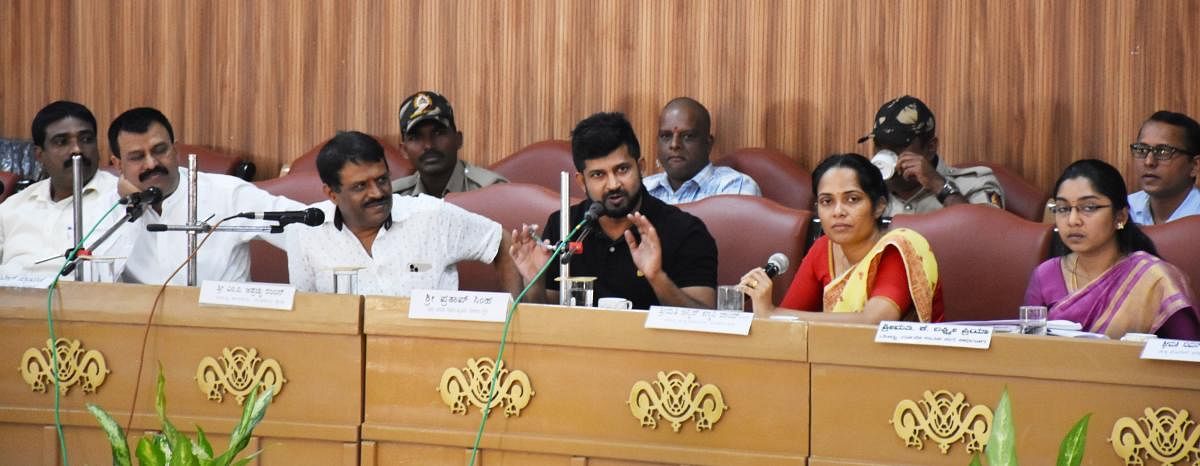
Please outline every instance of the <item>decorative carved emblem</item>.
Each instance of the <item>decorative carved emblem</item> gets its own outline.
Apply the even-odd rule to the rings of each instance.
[[[61,394],[66,395],[71,387],[80,382],[84,393],[94,393],[105,380],[109,372],[104,357],[99,351],[82,349],[80,341],[61,338],[52,345],[50,339],[46,340],[46,348],[29,348],[24,352],[19,369],[23,378],[33,391],[45,393],[47,385],[53,385],[53,373],[51,363],[51,350],[57,355],[59,385]]]
[[[219,403],[223,401],[222,392],[227,392],[235,395],[239,406],[255,387],[271,387],[277,397],[286,381],[280,364],[276,360],[259,358],[257,349],[253,348],[236,347],[223,349],[219,360],[205,356],[198,366],[196,378],[199,389],[206,394],[209,400],[214,400]]]
[[[497,388],[488,410],[489,414],[497,405],[503,403],[504,407],[503,412],[506,417],[520,415],[520,411],[526,407],[534,394],[529,377],[525,372],[518,370],[510,371],[504,367],[504,361],[497,363],[491,359],[484,357],[477,360],[468,358],[466,368],[449,368],[444,371],[437,389],[441,394],[442,401],[450,408],[450,412],[454,414],[466,415],[469,403],[482,411],[489,395],[489,388],[493,375],[498,373]]]
[[[642,427],[657,428],[656,417],[670,422],[674,432],[678,433],[683,422],[694,418],[697,431],[710,430],[728,408],[718,387],[708,384],[701,386],[696,380],[695,374],[672,371],[668,373],[658,372],[656,382],[638,381],[633,385],[628,402],[632,415],[640,421]]]
[[[1173,465],[1190,460],[1192,464],[1200,464],[1200,429],[1195,428],[1195,421],[1189,419],[1189,413],[1186,409],[1178,411],[1164,407],[1156,410],[1149,408],[1144,409],[1145,416],[1135,420],[1129,417],[1120,418],[1114,424],[1112,433],[1109,439],[1116,454],[1124,460],[1126,465],[1144,465],[1143,459],[1148,458],[1158,461],[1165,465]]]
[[[923,394],[923,399],[915,402],[907,399],[900,401],[896,407],[891,422],[897,435],[905,441],[906,447],[913,447],[923,449],[922,437],[936,442],[942,454],[947,454],[952,444],[961,441],[965,443],[967,453],[981,452],[987,444],[990,435],[993,417],[991,409],[983,405],[972,406],[964,401],[964,395],[943,390],[932,392],[926,390]]]

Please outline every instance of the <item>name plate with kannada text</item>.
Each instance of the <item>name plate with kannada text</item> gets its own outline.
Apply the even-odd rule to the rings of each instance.
[[[478,292],[447,290],[414,290],[411,294],[408,318],[414,319],[451,320],[494,322],[505,322],[509,305],[512,299],[511,294],[498,292]]]
[[[19,288],[48,288],[53,281],[54,276],[4,273],[0,273],[0,287]]]
[[[1147,340],[1140,357],[1142,359],[1149,359],[1192,362],[1200,362],[1200,341],[1192,341],[1156,338]]]
[[[231,306],[283,310],[292,310],[296,289],[290,285],[247,282],[206,281],[201,284],[199,299],[199,304]]]
[[[707,309],[702,309],[662,306],[651,306],[643,327],[648,328],[741,335],[748,335],[755,314],[741,311],[722,311]]]
[[[884,321],[879,324],[875,338],[875,343],[883,343],[921,345],[983,349],[989,349],[993,331],[991,327],[928,323],[897,321]]]

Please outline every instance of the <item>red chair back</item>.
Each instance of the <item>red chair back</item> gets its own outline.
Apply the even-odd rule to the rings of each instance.
[[[957,169],[975,166],[983,166],[992,169],[1005,194],[1005,210],[1031,221],[1040,222],[1044,213],[1048,197],[1045,192],[1016,173],[999,164],[984,162],[971,162],[954,165]]]
[[[15,173],[4,171],[0,171],[0,202],[2,202],[10,196],[15,193],[17,183],[19,180],[19,176]]]
[[[1164,224],[1141,227],[1155,244],[1161,258],[1181,269],[1189,278],[1193,297],[1200,297],[1200,249],[1196,245],[1196,236],[1200,229],[1200,216],[1189,216]]]
[[[555,192],[560,190],[560,172],[565,171],[571,175],[569,186],[570,196],[581,198],[586,195],[574,176],[577,171],[572,158],[570,142],[561,140],[548,140],[535,143],[525,147],[491,165],[489,169],[504,176],[511,182],[538,185]]]
[[[372,136],[382,145],[392,180],[408,176],[414,173],[414,167],[401,150],[393,146],[378,136]],[[308,174],[317,175],[317,169],[315,163],[316,158],[320,151],[330,140],[326,140],[311,148],[289,164],[285,175],[302,174]]]
[[[748,175],[759,185],[764,197],[795,210],[812,210],[812,181],[810,173],[801,168],[796,162],[784,153],[772,149],[762,148],[743,148],[736,150],[731,154],[713,162],[715,165],[726,166]]]
[[[769,199],[752,196],[736,195],[717,195],[695,202],[676,205],[681,209],[701,219],[717,243],[718,255],[718,285],[736,285],[745,273],[756,267],[763,266],[771,255],[777,252],[785,254],[790,261],[788,270],[775,279],[773,293],[776,304],[782,300],[805,253],[805,241],[812,215],[809,211],[796,210],[781,205]]]
[[[549,215],[560,208],[559,195],[541,186],[531,184],[510,182],[497,184],[466,192],[454,192],[447,195],[445,200],[464,209],[489,218],[501,224],[506,234],[524,224],[537,224],[543,227]],[[499,277],[491,264],[470,261],[457,264],[460,289],[478,291],[502,291]]]
[[[1032,272],[1048,256],[1051,236],[1051,226],[1026,220],[992,207],[980,205],[954,205],[931,213],[912,215],[898,215],[893,218],[892,228],[910,228],[922,234],[928,241],[937,260],[945,307],[945,321],[1006,319],[1015,318]]]

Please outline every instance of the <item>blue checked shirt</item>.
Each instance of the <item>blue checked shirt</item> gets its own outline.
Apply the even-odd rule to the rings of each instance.
[[[722,194],[735,194],[761,196],[761,190],[757,184],[752,178],[729,167],[715,166],[709,163],[691,179],[681,184],[678,190],[672,190],[665,173],[659,173],[644,178],[643,182],[647,192],[666,203],[671,205],[697,201],[707,197]]]

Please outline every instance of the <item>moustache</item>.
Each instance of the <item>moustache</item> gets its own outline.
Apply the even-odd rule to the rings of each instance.
[[[382,197],[366,201],[363,205],[364,208],[369,208],[374,207],[378,205],[382,205],[389,204],[391,200],[390,196],[386,197]]]
[[[92,160],[86,157],[81,157],[81,162],[83,166],[87,167],[91,167],[93,164]],[[73,165],[73,159],[69,157],[63,162],[63,168],[70,169]]]
[[[143,172],[139,175],[139,181],[143,182],[150,177],[156,175],[168,175],[168,172],[165,167],[161,166],[156,167],[151,169]]]

